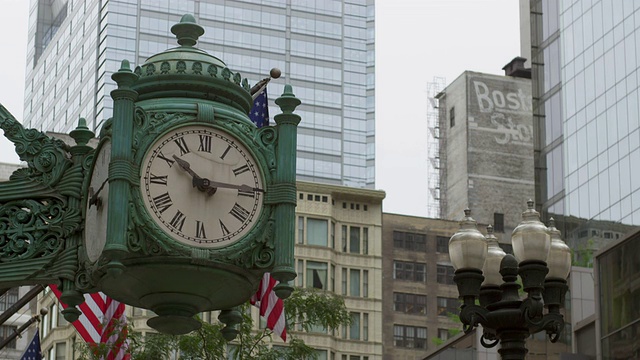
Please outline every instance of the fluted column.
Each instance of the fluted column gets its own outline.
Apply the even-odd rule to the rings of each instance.
[[[284,92],[275,102],[281,109],[282,113],[275,116],[274,118],[277,125],[278,139],[276,155],[277,161],[277,168],[272,191],[274,196],[276,225],[275,234],[276,247],[275,252],[275,266],[271,273],[274,278],[280,282],[275,288],[276,295],[283,299],[289,297],[293,289],[288,283],[296,277],[294,265],[295,223],[296,191],[296,159],[297,127],[301,119],[299,115],[292,113],[301,102],[293,93],[291,85],[285,85]]]
[[[110,273],[114,275],[122,272],[122,265],[119,260],[126,256],[128,251],[126,242],[128,217],[128,205],[130,197],[130,187],[135,181],[136,172],[132,160],[132,147],[135,101],[138,95],[131,87],[139,77],[131,71],[128,60],[123,60],[120,70],[113,74],[112,78],[119,87],[111,92],[114,103],[112,126],[112,136],[111,159],[109,166],[109,183],[107,241],[105,246],[104,253],[110,260],[107,268]]]

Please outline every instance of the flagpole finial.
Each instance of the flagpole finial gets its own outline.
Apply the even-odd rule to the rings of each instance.
[[[276,68],[272,68],[270,71],[270,77],[274,79],[276,79],[280,77],[281,75],[282,74],[280,69]]]

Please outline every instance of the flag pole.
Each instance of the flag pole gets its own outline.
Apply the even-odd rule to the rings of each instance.
[[[256,98],[272,79],[276,79],[280,77],[281,75],[281,71],[277,68],[272,68],[270,72],[270,77],[265,78],[261,80],[257,83],[250,89],[250,93],[254,101]]]
[[[0,343],[0,350],[6,346],[13,340],[17,337],[32,324],[37,321],[38,323],[40,320],[40,315],[45,316],[48,312],[48,310],[44,308],[40,309],[40,314],[35,315],[24,324],[15,330],[13,334],[10,335],[1,342]]]

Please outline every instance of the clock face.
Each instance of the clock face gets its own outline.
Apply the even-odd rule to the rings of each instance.
[[[103,249],[106,242],[109,185],[108,180],[108,172],[111,155],[111,143],[107,141],[103,143],[94,155],[93,165],[92,167],[86,209],[86,220],[84,233],[86,250],[89,260],[95,262],[99,257]]]
[[[143,161],[140,181],[143,203],[151,217],[159,227],[174,239],[184,244],[201,247],[214,248],[226,246],[242,238],[256,223],[262,210],[264,189],[262,178],[255,160],[246,148],[230,134],[212,127],[193,125],[170,131],[155,142],[145,156]]]

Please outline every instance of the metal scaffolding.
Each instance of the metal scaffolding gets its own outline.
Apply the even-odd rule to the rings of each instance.
[[[437,96],[446,86],[446,80],[442,77],[434,77],[432,82],[427,82],[427,94],[429,103],[427,107],[428,136],[427,139],[429,164],[427,167],[427,176],[429,193],[427,201],[427,213],[430,218],[439,218],[441,214],[441,209],[445,203],[442,190],[442,180],[446,178],[444,173],[446,170],[446,158],[444,150],[446,148],[444,143],[445,137],[441,136],[441,128],[446,114],[440,110],[445,108]]]

